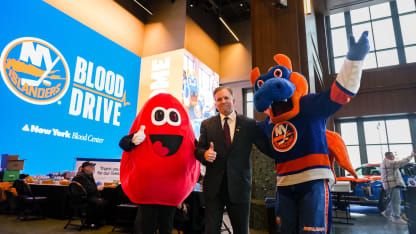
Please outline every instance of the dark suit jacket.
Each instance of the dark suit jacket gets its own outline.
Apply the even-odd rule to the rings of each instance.
[[[201,125],[199,141],[195,151],[195,156],[202,164],[206,165],[206,173],[203,188],[205,199],[210,200],[214,198],[218,193],[220,189],[223,176],[227,176],[229,198],[231,202],[235,203],[250,202],[251,190],[252,175],[250,155],[253,142],[264,153],[270,155],[266,136],[256,125],[256,121],[237,114],[233,141],[229,153],[226,149],[225,139],[221,123],[220,114],[203,121]],[[205,161],[204,154],[210,145],[210,141],[214,143],[214,149],[217,153],[216,160],[212,163]]]

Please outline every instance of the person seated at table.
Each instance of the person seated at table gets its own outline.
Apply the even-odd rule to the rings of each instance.
[[[102,191],[104,187],[103,185],[97,185],[93,176],[95,169],[96,164],[90,161],[82,163],[80,170],[77,175],[73,178],[73,181],[79,182],[85,189],[87,193],[88,206],[87,223],[89,225],[92,227],[97,227],[101,226],[105,224],[104,215],[104,210],[106,202],[102,197],[101,199],[100,191]]]

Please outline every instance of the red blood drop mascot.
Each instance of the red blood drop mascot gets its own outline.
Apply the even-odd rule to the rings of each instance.
[[[136,118],[133,124],[129,135],[124,137],[120,142],[120,145],[125,151],[122,156],[120,172],[121,183],[123,190],[133,203],[144,204],[171,206],[178,206],[189,195],[197,181],[199,174],[200,166],[194,156],[195,142],[195,138],[187,112],[179,101],[171,95],[166,93],[161,93],[154,96],[147,101]],[[141,140],[135,142],[135,134],[141,135]]]

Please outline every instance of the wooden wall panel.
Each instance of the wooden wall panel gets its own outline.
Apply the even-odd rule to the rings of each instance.
[[[301,68],[301,50],[300,46],[301,42],[301,37],[299,33],[298,25],[304,25],[304,23],[300,22],[298,16],[299,6],[298,4],[299,0],[293,1],[288,1],[288,8],[282,9],[274,8],[270,0],[264,1],[251,1],[251,8],[252,32],[252,39],[253,67],[258,66],[263,74],[269,67],[274,65],[273,56],[277,53],[282,53],[287,55],[291,58],[294,70],[299,72]]]
[[[392,67],[376,69],[363,72],[360,89],[356,97],[348,104],[344,106],[341,110],[336,113],[336,118],[381,115],[408,113],[416,112],[416,64],[405,64],[407,65],[394,66]]]

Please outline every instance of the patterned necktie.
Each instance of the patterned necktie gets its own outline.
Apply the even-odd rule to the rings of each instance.
[[[224,119],[224,125],[223,127],[225,139],[226,146],[228,151],[230,150],[231,146],[231,142],[230,129],[228,123],[228,121],[226,121],[230,118],[226,117]]]

